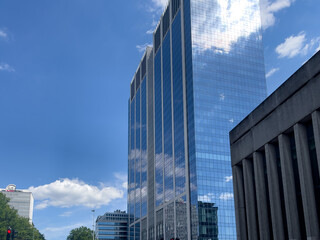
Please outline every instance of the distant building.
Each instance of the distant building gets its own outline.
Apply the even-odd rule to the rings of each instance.
[[[233,175],[237,230],[237,236],[239,240],[244,239],[320,239],[320,132],[320,52],[318,52],[281,86],[230,132],[231,151]]]
[[[34,199],[32,193],[25,190],[17,190],[15,184],[11,184],[6,187],[7,188],[0,191],[10,199],[9,204],[12,207],[17,210],[19,215],[21,216],[29,219],[30,224],[32,224],[33,213]]]
[[[98,240],[103,239],[114,239],[121,240],[121,239],[125,240],[127,239],[128,229],[128,214],[124,211],[117,210],[112,213],[106,213],[102,216],[98,216],[96,222],[96,237]]]
[[[219,233],[218,228],[218,207],[214,205],[216,204],[214,203],[210,203],[199,201],[198,204],[198,213],[200,226],[199,233],[199,237],[203,239],[219,239],[218,237]]]

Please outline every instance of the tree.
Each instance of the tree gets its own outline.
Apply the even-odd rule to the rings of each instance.
[[[70,231],[69,236],[68,235],[67,240],[92,240],[93,231],[90,229],[86,227],[82,226],[83,227],[76,228]]]
[[[0,192],[0,239],[6,239],[7,228],[10,226],[13,229],[17,232],[15,235],[15,240],[45,240],[44,235],[39,232],[34,226],[30,224],[28,219],[23,217],[19,216],[16,209],[11,208],[8,204],[9,200],[5,195]]]

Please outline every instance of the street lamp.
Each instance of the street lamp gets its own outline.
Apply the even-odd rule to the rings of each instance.
[[[93,209],[90,211],[92,212],[93,220],[93,225],[92,226],[93,230],[92,234],[93,238],[93,240],[95,239],[94,234],[95,236],[94,222],[94,216],[95,210]]]

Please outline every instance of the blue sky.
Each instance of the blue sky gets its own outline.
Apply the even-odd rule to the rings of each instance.
[[[167,1],[161,0],[112,1],[106,0],[28,0],[0,0],[0,155],[1,163],[0,188],[5,188],[8,184],[15,183],[19,189],[29,189],[33,191],[35,197],[34,224],[50,240],[65,239],[70,229],[83,225],[92,226],[92,208],[96,208],[96,216],[117,209],[126,209],[127,139],[127,104],[129,93],[129,85],[143,53],[145,46],[152,43],[152,32]],[[320,48],[320,29],[317,25],[320,21],[320,6],[318,0],[262,0],[263,35],[268,93],[273,91]]]

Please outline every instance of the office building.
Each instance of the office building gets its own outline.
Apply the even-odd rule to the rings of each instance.
[[[116,211],[108,213],[106,213],[102,216],[98,216],[96,220],[96,225],[95,229],[96,239],[100,240],[105,239],[123,240],[127,240],[128,228],[128,224],[129,218],[128,214],[124,211],[116,210]]]
[[[1,189],[1,193],[3,193],[6,197],[10,199],[8,205],[17,210],[19,215],[29,220],[30,224],[32,224],[33,213],[34,199],[32,193],[27,191],[28,190],[17,190],[15,184],[11,184],[6,187],[6,189]]]
[[[266,89],[260,20],[259,0],[233,0],[229,1],[197,0],[170,0],[153,35],[153,47],[147,49],[133,77],[129,102],[128,197],[128,213],[134,217],[130,225],[131,239],[169,239],[173,238],[186,239],[235,239],[236,235],[233,195],[232,173],[230,165],[229,132],[236,124],[266,97]]]
[[[320,145],[320,52],[318,52],[271,95],[230,132],[230,137],[236,213],[237,233],[238,239],[275,239],[279,240],[286,239],[320,239]]]

